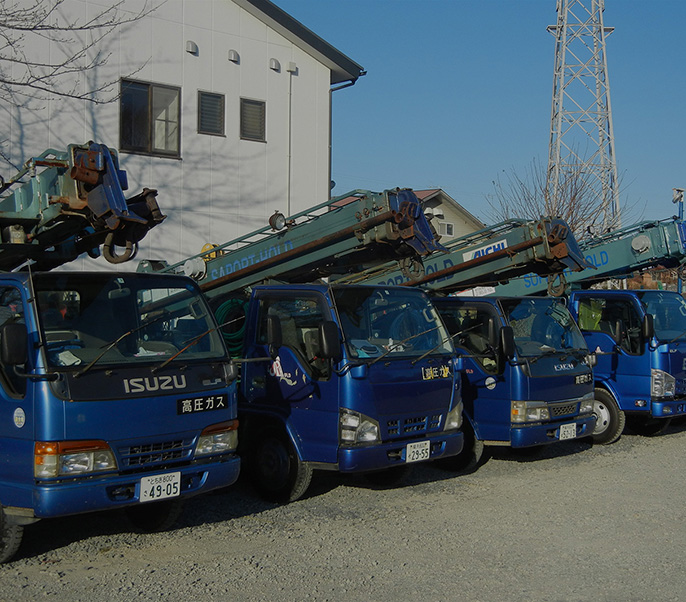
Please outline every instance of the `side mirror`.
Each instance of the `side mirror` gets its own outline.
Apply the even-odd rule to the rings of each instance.
[[[511,360],[514,358],[516,349],[513,328],[510,326],[502,326],[500,330],[500,349],[502,353],[507,360]]]
[[[239,370],[238,365],[234,361],[230,361],[226,367],[226,377],[228,382],[233,382],[238,378],[238,374]]]
[[[342,352],[340,342],[339,329],[335,322],[329,320],[322,322],[319,326],[318,331],[320,342],[320,349],[321,353],[324,358],[329,358],[337,362],[342,359]]]
[[[28,332],[25,324],[17,323],[11,323],[3,326],[0,332],[0,358],[3,364],[7,365],[16,366],[25,364],[28,359]]]
[[[655,333],[654,322],[654,318],[652,314],[646,314],[643,319],[642,326],[642,336],[644,341],[650,341],[654,337]]]
[[[271,315],[267,317],[267,341],[269,348],[269,354],[272,359],[276,359],[279,349],[282,345],[282,332],[280,320],[277,316]]]

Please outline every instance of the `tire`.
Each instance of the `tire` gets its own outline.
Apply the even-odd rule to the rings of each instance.
[[[19,548],[22,540],[23,530],[23,526],[11,523],[0,506],[0,564],[7,562],[15,555]]]
[[[465,418],[462,425],[462,429],[464,437],[464,443],[462,451],[457,455],[439,459],[436,462],[437,466],[445,470],[457,472],[470,472],[477,468],[481,463],[487,459],[484,454],[485,447],[483,441],[478,439],[470,422]]]
[[[594,391],[594,397],[593,412],[596,417],[596,424],[591,435],[592,443],[603,445],[608,445],[618,440],[624,430],[626,419],[624,412],[619,407],[613,396],[605,390],[597,387]]]
[[[265,500],[280,503],[287,503],[299,499],[307,490],[311,481],[313,472],[311,466],[302,462],[286,434],[282,431],[274,429],[258,435],[249,457],[250,477],[254,487]]]
[[[638,435],[649,437],[656,436],[663,434],[670,425],[672,420],[671,418],[660,419],[650,418],[645,418],[637,416],[631,416],[629,422],[629,426],[632,432]]]
[[[134,506],[125,509],[128,520],[137,531],[149,533],[160,532],[168,530],[177,522],[181,515],[183,510],[183,500],[172,500],[156,502],[147,502]]]
[[[404,464],[402,465],[381,470],[369,472],[364,474],[364,477],[367,482],[374,486],[382,488],[393,488],[401,485],[409,476],[412,469],[411,465]]]

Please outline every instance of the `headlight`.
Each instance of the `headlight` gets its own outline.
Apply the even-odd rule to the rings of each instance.
[[[380,441],[379,426],[377,421],[360,413],[345,409],[341,409],[339,422],[341,442],[350,444],[359,443],[367,443]]]
[[[581,398],[579,408],[579,414],[585,414],[593,412],[594,398],[594,394],[590,393]]]
[[[34,448],[34,477],[39,478],[52,478],[60,476],[74,476],[117,469],[116,461],[110,447],[103,441],[90,441],[36,442]]]
[[[461,401],[447,414],[444,429],[444,431],[457,429],[461,426],[463,419],[463,404]]]
[[[676,379],[671,375],[661,370],[651,369],[651,396],[657,398],[674,397],[675,391]]]
[[[200,456],[225,453],[235,451],[238,445],[238,420],[234,420],[213,425],[204,429],[199,438],[196,446],[195,457]]]
[[[549,420],[549,411],[546,402],[530,401],[512,401],[511,406],[511,421],[514,423],[537,422]]]

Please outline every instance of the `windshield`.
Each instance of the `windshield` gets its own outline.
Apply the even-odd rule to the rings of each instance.
[[[355,358],[376,358],[382,355],[396,357],[417,357],[428,353],[449,354],[453,352],[450,337],[436,311],[426,295],[419,290],[375,287],[342,287],[334,289],[334,296],[342,328],[350,355]]]
[[[205,301],[195,286],[184,279],[177,279],[148,274],[134,274],[84,273],[68,274],[55,272],[36,276],[34,283],[39,316],[46,348],[48,365],[55,368],[82,368],[91,364],[98,366],[151,363],[158,364],[178,355],[173,361],[180,362],[221,358],[226,352],[217,331],[209,332],[214,324]]]
[[[645,311],[653,316],[654,320],[655,335],[658,340],[667,341],[686,338],[686,302],[677,292],[655,291],[637,291],[637,295],[643,304]]]
[[[584,339],[579,329],[565,305],[560,300],[547,298],[528,298],[524,299],[504,299],[500,301],[506,317],[513,330],[518,353],[522,356],[535,356],[560,351],[580,350],[587,354],[587,347]]]

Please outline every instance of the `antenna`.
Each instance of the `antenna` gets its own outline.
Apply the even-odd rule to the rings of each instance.
[[[547,192],[550,199],[559,198],[562,183],[568,174],[578,174],[583,177],[597,197],[603,231],[620,226],[619,196],[606,51],[606,37],[614,30],[603,25],[604,0],[557,0],[557,24],[547,28],[555,37],[555,59],[547,183]]]

